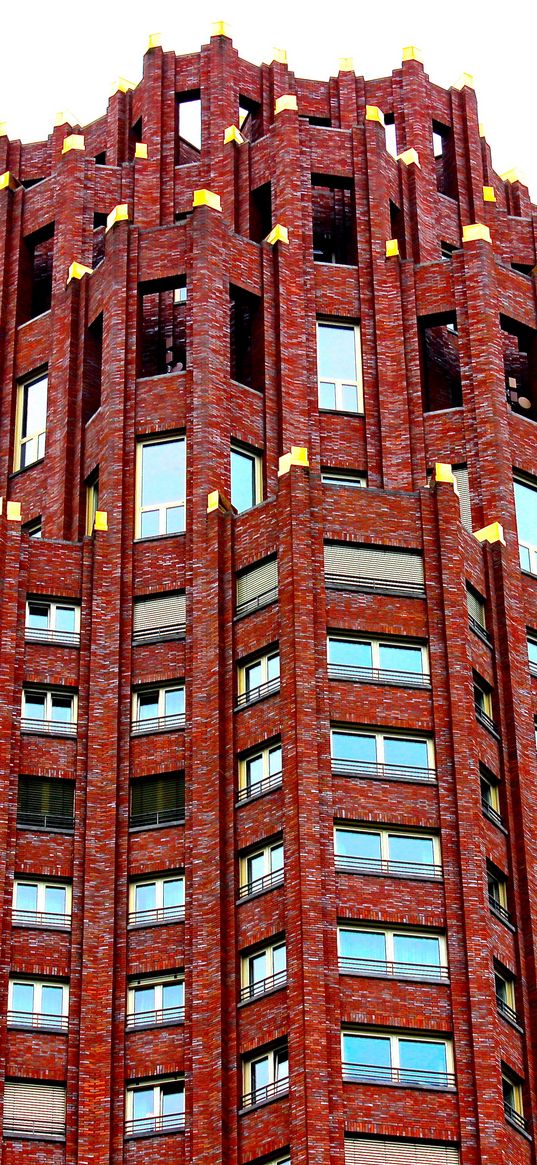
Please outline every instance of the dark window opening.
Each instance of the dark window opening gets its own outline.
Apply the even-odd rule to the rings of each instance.
[[[22,525],[22,529],[28,536],[30,538],[35,538],[40,539],[42,536],[42,516],[37,516]]]
[[[176,100],[176,165],[190,164],[199,160],[201,149],[201,104],[200,91],[198,89],[178,94]]]
[[[106,150],[98,153],[95,157],[95,165],[106,165]]]
[[[92,265],[94,269],[102,262],[105,256],[105,235],[107,215],[103,213],[95,212],[93,218],[93,238]]]
[[[129,160],[133,161],[135,156],[136,146],[139,143],[143,142],[143,124],[142,117],[139,117],[137,121],[130,127],[129,138]]]
[[[239,287],[230,285],[230,375],[233,380],[253,388],[260,389],[264,388],[264,347],[262,301],[259,297]]]
[[[51,306],[53,267],[54,233],[54,222],[46,226],[26,237],[23,241],[20,270],[19,287],[19,322],[23,323],[40,315],[49,310]]]
[[[34,186],[44,180],[44,176],[39,176],[41,177],[28,178],[21,181],[21,185],[26,189],[28,189]]]
[[[500,319],[507,401],[512,411],[533,420],[537,420],[537,331],[501,314]]]
[[[513,262],[511,265],[512,270],[513,270],[520,274],[528,276],[532,274],[534,267],[532,264],[526,264]]]
[[[72,831],[74,824],[74,805],[75,785],[74,781],[28,776],[20,776],[18,785],[17,824],[27,828],[34,828]]]
[[[341,264],[354,264],[356,259],[355,217],[353,184],[350,180],[324,175],[312,174],[312,207],[313,247],[314,261]]]
[[[103,347],[103,313],[100,313],[88,328],[86,338],[83,389],[82,412],[82,423],[86,424],[100,406],[101,398],[102,365]]]
[[[455,312],[443,315],[423,317],[419,320],[421,373],[425,411],[434,411],[460,407],[462,403],[462,387],[460,365],[459,343]]]
[[[130,828],[139,828],[170,824],[184,821],[185,813],[185,780],[183,772],[172,772],[142,777],[131,782]]]
[[[384,116],[385,134],[385,146],[386,150],[394,159],[398,156],[395,120],[393,113],[386,113]]]
[[[272,212],[271,183],[268,182],[250,192],[250,236],[252,240],[259,243],[269,234],[272,228]]]
[[[169,280],[160,280],[153,283],[140,285],[139,306],[139,376],[151,376],[183,371],[187,366],[186,322],[187,300],[186,278],[182,276]]]
[[[454,252],[458,249],[455,244],[452,244],[446,241],[441,241],[440,245],[441,249],[441,255],[442,259],[450,260]]]
[[[402,210],[394,202],[390,200],[390,237],[397,240],[399,247],[399,253],[402,258],[406,257],[405,244],[405,239],[403,215]]]
[[[306,119],[310,125],[325,128],[331,128],[332,123],[330,117],[312,116],[308,116]]]
[[[174,219],[176,226],[186,222],[192,213],[192,211],[179,211],[175,213]]]
[[[262,108],[261,104],[242,95],[239,96],[239,128],[241,133],[245,140],[252,142],[256,141],[263,135]]]
[[[433,150],[435,165],[437,190],[442,194],[453,199],[457,199],[456,164],[452,129],[438,122],[433,121],[432,135],[433,139]]]

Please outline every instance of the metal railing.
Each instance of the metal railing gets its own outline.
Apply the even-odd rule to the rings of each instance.
[[[384,960],[376,960],[339,956],[339,968],[341,973],[369,976],[374,976],[449,981],[449,971],[447,965],[427,965]]]
[[[253,1091],[243,1094],[242,1101],[242,1107],[247,1108],[258,1104],[263,1103],[276,1097],[288,1093],[289,1083],[288,1077],[286,1077],[265,1085],[258,1087]]]
[[[4,1115],[3,1136],[16,1138],[23,1137],[35,1138],[42,1140],[64,1140],[66,1132],[65,1119],[44,1118],[40,1113],[32,1117],[17,1114],[14,1118]]]
[[[431,684],[429,673],[410,672],[402,670],[376,668],[351,665],[340,665],[328,663],[328,674],[330,679],[351,681],[424,688],[430,688]]]
[[[328,589],[357,591],[369,593],[388,594],[394,594],[414,598],[425,598],[425,592],[424,585],[400,579],[396,580],[383,579],[364,577],[358,578],[332,573],[326,573],[326,585]]]
[[[46,929],[71,930],[71,915],[67,914],[51,912],[43,912],[24,910],[13,908],[12,917],[12,922],[13,926],[48,928]]]
[[[21,732],[34,733],[44,735],[57,735],[73,737],[77,735],[77,723],[58,720],[49,720],[25,717],[21,717]]]
[[[336,870],[345,872],[370,874],[432,880],[442,880],[442,866],[431,863],[417,863],[396,861],[381,859],[364,858],[335,854]]]
[[[252,704],[280,690],[280,677],[278,676],[264,683],[251,688],[237,696],[236,707],[239,708]]]
[[[137,1012],[129,1013],[126,1018],[126,1026],[127,1030],[134,1030],[139,1028],[184,1023],[185,1015],[185,1009],[183,1005],[174,1007],[162,1009],[155,1009],[144,1012]]]
[[[278,587],[274,586],[269,589],[256,596],[241,603],[236,605],[236,618],[242,617],[277,600],[278,596]]]
[[[504,823],[499,813],[483,798],[481,801],[483,814],[493,822],[497,826],[503,829],[505,829]]]
[[[238,801],[240,802],[254,798],[273,788],[281,786],[282,782],[282,772],[281,770],[259,780],[259,781],[248,784],[243,788],[239,789],[238,794]]]
[[[505,1101],[504,1102],[504,1110],[506,1118],[516,1127],[524,1132],[527,1132],[527,1122],[523,1116],[512,1106]]]
[[[179,713],[170,715],[143,719],[133,720],[131,724],[131,734],[135,736],[173,730],[184,729],[186,721],[185,713]]]
[[[513,925],[511,916],[507,908],[500,902],[489,892],[488,898],[491,911],[499,917],[502,921],[510,926]]]
[[[63,1015],[53,1015],[35,1012],[25,1012],[9,1010],[7,1013],[7,1023],[9,1027],[51,1031],[56,1032],[66,1032],[68,1029],[68,1017]]]
[[[137,630],[133,632],[132,640],[133,646],[158,641],[163,642],[167,640],[186,638],[186,624],[177,622],[178,623],[159,626],[148,629]]]
[[[249,897],[284,882],[284,873],[283,869],[278,869],[244,884],[239,887],[239,897],[244,898]]]
[[[17,814],[17,826],[25,828],[58,831],[72,833],[74,830],[74,817],[71,815],[65,815],[25,811],[18,809]]]
[[[437,1089],[452,1089],[456,1086],[454,1073],[433,1071],[428,1069],[417,1069],[347,1063],[343,1062],[343,1080],[347,1082],[367,1082],[381,1084],[390,1084]]]
[[[402,765],[384,764],[366,761],[332,758],[332,773],[335,775],[394,781],[402,781],[432,784],[436,783],[436,772],[433,768]]]
[[[272,975],[245,985],[241,988],[240,995],[241,1002],[261,996],[271,991],[286,985],[287,981],[287,973],[285,969]]]
[[[469,615],[469,626],[474,633],[485,642],[488,647],[492,646],[492,641],[485,627],[484,627],[471,615]]]
[[[148,827],[156,825],[165,825],[173,823],[184,824],[185,816],[184,806],[176,806],[171,808],[149,811],[142,813],[131,813],[128,826],[132,829]]]
[[[476,719],[490,732],[498,739],[500,739],[498,727],[492,719],[492,718],[487,715],[478,704],[475,704],[475,711]]]
[[[496,994],[497,1009],[500,1014],[509,1021],[519,1026],[519,1021],[515,1010],[498,994]]]
[[[125,1125],[125,1135],[135,1137],[180,1130],[184,1130],[185,1126],[185,1116],[184,1112],[179,1112],[159,1115],[147,1116],[134,1119],[126,1120]]]
[[[47,643],[57,645],[78,647],[80,644],[80,631],[75,631],[71,632],[53,629],[44,629],[25,626],[25,641],[30,642]]]
[[[175,906],[161,907],[134,912],[130,913],[128,917],[128,927],[139,927],[176,921],[183,921],[185,917],[185,905],[173,905]]]

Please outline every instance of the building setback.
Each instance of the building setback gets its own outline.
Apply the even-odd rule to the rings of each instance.
[[[497,177],[480,127],[471,77],[447,91],[431,83],[413,48],[390,77],[365,82],[346,61],[329,83],[297,79],[282,54],[260,68],[241,59],[222,27],[198,53],[179,57],[151,41],[139,85],[120,82],[103,117],[83,129],[60,116],[47,142],[25,145],[0,137],[1,578],[0,797],[2,1165],[307,1165],[535,1165],[537,848],[535,717],[537,710],[537,417],[536,210],[516,173]]]

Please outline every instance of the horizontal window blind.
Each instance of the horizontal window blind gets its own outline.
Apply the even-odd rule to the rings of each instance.
[[[66,1099],[65,1086],[40,1082],[18,1081],[6,1080],[4,1092],[4,1132],[24,1133],[38,1135],[61,1136],[65,1135],[66,1108]]]
[[[467,605],[469,614],[481,627],[485,628],[484,601],[480,599],[476,593],[467,587]]]
[[[270,558],[247,569],[237,577],[237,608],[261,606],[264,598],[269,602],[278,587],[278,564],[276,558]]]
[[[466,465],[457,467],[453,467],[453,472],[458,488],[460,505],[461,521],[464,527],[471,532],[472,528],[471,506],[469,485],[468,470]]]
[[[437,1145],[426,1142],[377,1138],[357,1137],[345,1137],[345,1165],[459,1165],[459,1151],[454,1145]]]
[[[325,572],[327,585],[333,587],[355,587],[356,589],[379,590],[386,589],[390,591],[422,595],[424,591],[423,560],[421,554],[415,551],[394,548],[346,543],[326,542],[325,547]]]
[[[66,780],[59,780],[29,776],[20,776],[18,787],[18,807],[21,812],[72,817],[74,806],[74,782]]]
[[[163,636],[181,635],[185,633],[186,627],[186,597],[184,592],[170,592],[164,594],[146,598],[135,599],[133,614],[133,637],[135,641],[142,641]]]
[[[184,812],[185,800],[185,790],[184,773],[173,773],[141,778],[132,783],[131,792],[131,811],[134,816],[178,810]]]

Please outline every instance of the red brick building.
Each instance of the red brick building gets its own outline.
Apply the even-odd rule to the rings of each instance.
[[[220,29],[200,53],[180,57],[152,43],[137,88],[120,83],[101,119],[82,129],[61,117],[47,142],[25,145],[0,137],[1,552],[0,799],[2,1165],[346,1164],[351,1165],[535,1165],[537,849],[535,718],[537,708],[537,420],[536,209],[515,173],[498,178],[480,129],[471,78],[447,91],[431,83],[413,49],[390,77],[367,82],[344,65],[328,83],[295,78],[283,56],[260,68],[242,60]]]

